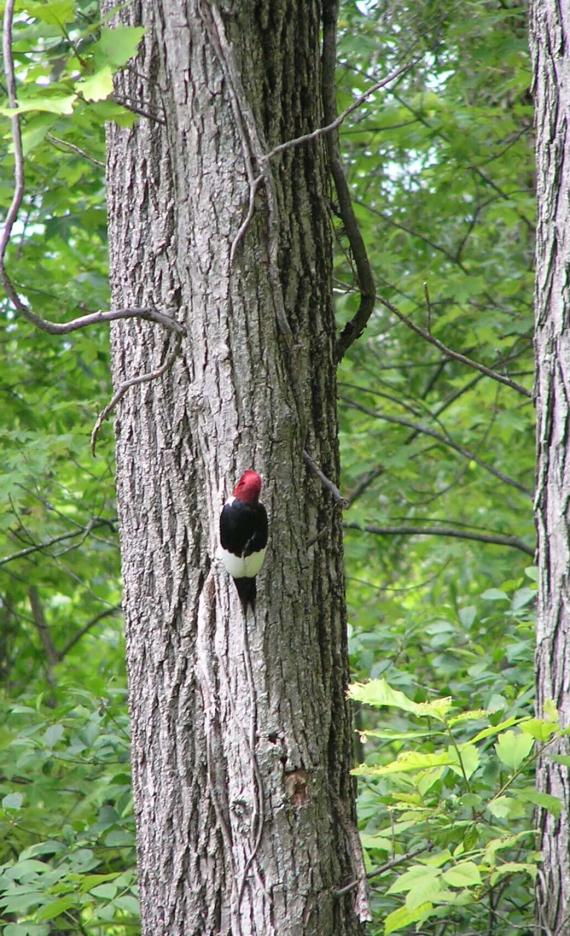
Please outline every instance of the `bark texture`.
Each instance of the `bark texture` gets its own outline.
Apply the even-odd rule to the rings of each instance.
[[[549,700],[554,700],[564,727],[570,726],[570,540],[569,517],[570,476],[570,328],[570,5],[552,0],[535,0],[531,5],[531,50],[533,55],[537,142],[537,181],[538,203],[536,304],[536,387],[538,459],[536,505],[540,574],[537,647],[537,708],[541,717]],[[567,768],[553,762],[552,754],[569,754],[567,739],[545,750],[538,768],[538,789],[561,798],[564,805],[559,818],[540,810],[538,831],[544,859],[538,880],[536,933],[562,936],[570,931],[570,785]]]
[[[333,892],[362,875],[354,823],[350,719],[345,696],[347,665],[340,514],[326,490],[307,472],[302,453],[306,449],[330,479],[338,480],[338,463],[330,238],[323,142],[283,153],[258,189],[253,216],[230,265],[231,246],[249,208],[249,180],[264,168],[252,150],[270,147],[321,125],[319,0],[226,1],[220,9],[205,0],[142,0],[124,6],[121,21],[146,28],[137,58],[119,79],[117,92],[159,119],[141,119],[132,129],[109,129],[108,194],[113,300],[116,305],[150,305],[173,314],[189,330],[173,366],[159,379],[128,390],[116,419],[118,500],[120,513],[142,917],[145,936],[361,934],[366,902],[358,888],[338,899]],[[216,559],[219,510],[241,472],[250,466],[262,472],[270,526],[268,557],[258,580],[257,611],[246,622],[233,584]],[[112,343],[115,384],[162,366],[179,338],[152,324],[130,321],[114,325]],[[278,321],[284,310],[293,337],[289,347]]]

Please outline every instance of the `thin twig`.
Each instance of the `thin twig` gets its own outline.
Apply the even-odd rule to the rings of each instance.
[[[17,112],[11,117],[11,130],[14,152],[14,192],[0,236],[0,277],[10,302],[28,321],[40,329],[50,334],[66,334],[93,324],[127,318],[140,318],[154,321],[180,334],[185,333],[185,329],[171,317],[152,308],[130,308],[104,312],[100,311],[83,316],[66,323],[54,323],[37,315],[22,301],[7,272],[5,265],[5,258],[12,231],[23,200],[25,189],[25,176],[20,117]],[[3,58],[9,108],[14,109],[18,106],[12,45],[13,20],[15,0],[6,0],[3,25]]]
[[[420,433],[426,435],[447,446],[468,460],[473,462],[498,479],[531,498],[533,493],[527,487],[479,457],[476,453],[457,443],[453,439],[422,424],[413,422],[403,417],[387,414],[377,410],[372,410],[356,402],[344,397],[340,397],[343,403],[351,408],[364,413],[375,418],[411,429],[415,433]]]
[[[160,378],[173,364],[180,351],[180,341],[178,338],[172,351],[163,364],[154,370],[130,379],[121,384],[109,402],[100,413],[93,428],[90,441],[92,454],[95,458],[96,450],[97,437],[103,423],[113,411],[122,398],[131,387]]]
[[[97,159],[80,147],[64,139],[57,137],[51,133],[47,133],[46,138],[57,149],[72,152],[85,159],[92,164],[99,168],[105,169],[105,162]]]
[[[494,545],[512,547],[534,558],[534,550],[524,541],[518,537],[499,534],[492,535],[475,533],[448,527],[416,527],[412,525],[388,526],[361,525],[353,522],[343,524],[344,528],[381,536],[390,535],[442,536],[476,541]]]
[[[45,550],[56,544],[72,538],[84,535],[87,528],[94,529],[101,526],[114,526],[113,521],[102,519],[93,519],[85,528],[83,527],[73,532],[60,535],[38,544],[31,545],[17,552],[0,559],[0,567],[17,560],[28,556],[36,552]]]
[[[478,362],[450,348],[442,342],[401,312],[396,306],[382,296],[378,296],[378,301],[390,311],[410,329],[440,350],[446,356],[480,372],[494,380],[504,384],[527,398],[532,400],[532,393],[523,386]]]
[[[126,109],[136,114],[166,126],[165,119],[152,112],[145,109],[137,103],[132,103],[129,99],[113,94],[110,99]]]
[[[403,855],[394,858],[366,874],[366,878],[369,879],[379,876],[408,861],[420,854],[430,851],[434,845],[429,845],[421,846],[411,850]],[[339,897],[353,890],[359,885],[359,881],[356,880],[333,892],[335,897]]]
[[[276,146],[263,156],[263,160],[268,160],[289,149],[317,139],[338,129],[347,117],[358,108],[373,94],[410,70],[416,63],[418,59],[394,69],[386,76],[374,84],[351,103],[345,110],[326,125],[315,130],[284,142]],[[323,83],[326,78],[323,74]],[[333,10],[331,15],[335,15]]]
[[[315,476],[320,480],[322,484],[331,494],[335,502],[345,509],[350,505],[347,499],[343,497],[339,489],[321,470],[316,463],[311,457],[305,449],[303,452],[303,456],[306,463]]]
[[[62,649],[60,650],[58,656],[61,661],[86,633],[103,619],[116,613],[121,611],[121,605],[117,605],[101,612],[95,616],[76,632],[73,637],[69,639]]]

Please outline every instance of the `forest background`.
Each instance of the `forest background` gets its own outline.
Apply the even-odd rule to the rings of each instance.
[[[341,127],[342,156],[379,295],[368,329],[343,360],[339,373],[343,494],[347,499],[345,545],[356,740],[359,813],[372,890],[373,932],[504,933],[531,927],[537,862],[532,812],[539,807],[558,815],[561,802],[534,789],[534,763],[556,732],[556,718],[533,719],[535,570],[532,507],[534,448],[532,317],[534,242],[534,143],[526,8],[508,0],[424,1],[416,3],[343,3],[339,16],[338,112],[397,66],[408,66],[398,78],[354,110]],[[33,329],[4,299],[0,373],[2,458],[0,481],[0,678],[1,918],[6,936],[40,936],[68,932],[127,936],[138,931],[131,788],[111,425],[101,427],[94,459],[89,438],[98,414],[111,397],[106,326],[56,339]],[[28,0],[18,4],[14,44],[20,100],[25,109],[26,197],[8,253],[9,272],[20,290],[51,319],[109,307],[104,179],[104,121],[149,119],[143,103],[112,98],[112,74],[133,56],[141,36],[134,30],[110,31],[94,2]],[[353,263],[333,199],[330,212],[336,236],[335,297],[340,328],[359,304]],[[7,209],[14,189],[9,123],[3,125],[0,198]],[[486,365],[491,377],[449,356],[448,348]]]

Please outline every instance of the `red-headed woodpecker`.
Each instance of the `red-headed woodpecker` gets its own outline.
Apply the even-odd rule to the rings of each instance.
[[[265,507],[258,501],[263,479],[253,470],[246,470],[234,487],[233,496],[226,501],[220,516],[220,556],[227,571],[234,579],[244,612],[249,604],[255,610],[256,586],[255,578],[262,566],[265,557],[268,534],[268,522]]]

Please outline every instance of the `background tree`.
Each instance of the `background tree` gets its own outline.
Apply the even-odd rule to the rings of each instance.
[[[536,316],[535,345],[536,352],[537,462],[536,512],[540,574],[538,599],[537,668],[537,711],[542,716],[554,702],[560,713],[563,726],[568,727],[570,716],[570,697],[568,691],[568,649],[569,645],[568,584],[570,543],[566,506],[569,487],[567,421],[568,415],[567,376],[570,363],[569,353],[567,272],[570,255],[570,225],[567,208],[570,185],[570,169],[567,156],[567,117],[570,106],[570,89],[561,77],[569,63],[570,13],[545,0],[531,4],[530,32],[533,57],[536,122],[538,217],[536,260],[537,273],[535,294]],[[570,803],[568,768],[570,761],[566,736],[541,757],[538,772],[538,789],[558,796],[566,807],[557,819],[544,810],[539,815],[539,830],[543,864],[537,887],[537,932],[563,933],[568,926],[570,909],[570,840],[568,807]]]

